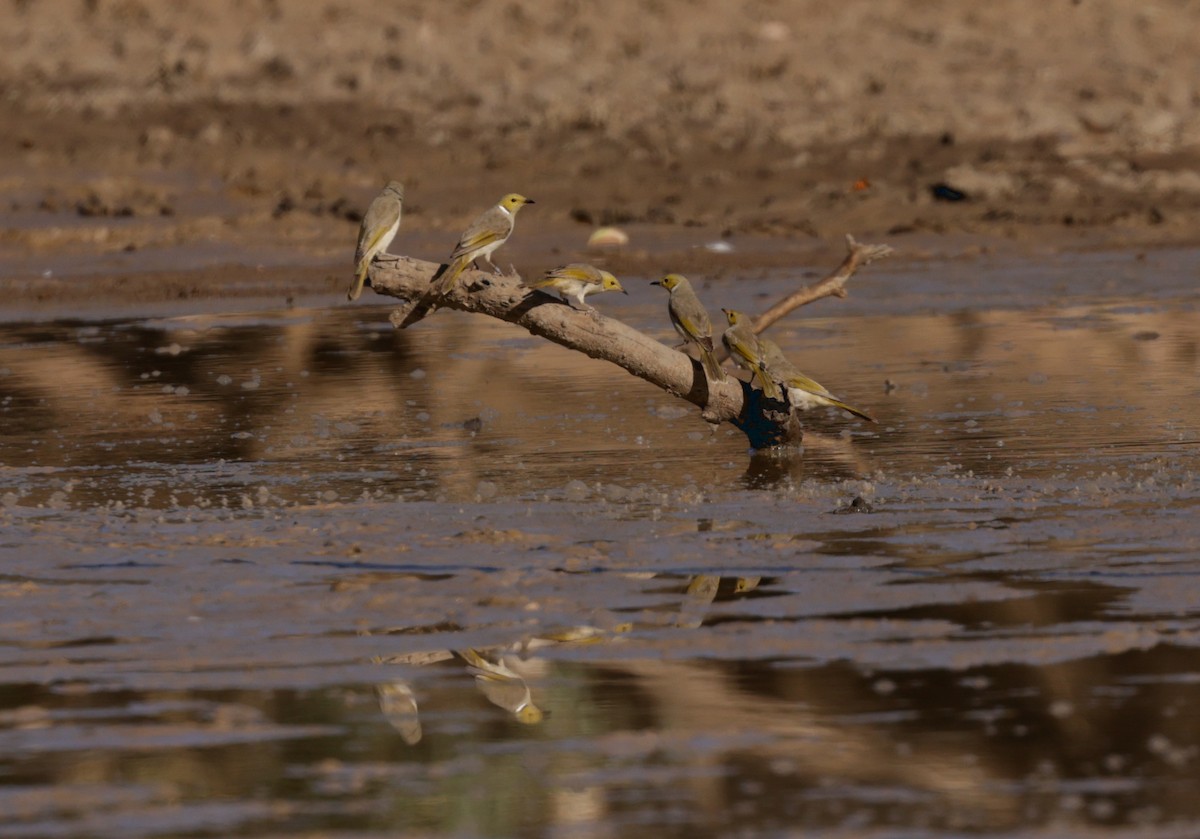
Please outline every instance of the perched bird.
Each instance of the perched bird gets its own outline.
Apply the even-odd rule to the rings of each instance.
[[[762,357],[770,376],[785,386],[790,404],[806,411],[819,406],[831,406],[839,408],[868,421],[876,422],[871,416],[839,400],[820,384],[804,375],[785,356],[777,344],[769,339],[760,337],[759,344]]]
[[[668,310],[671,322],[678,333],[688,343],[696,345],[701,355],[702,362],[708,376],[715,381],[723,381],[726,377],[714,353],[711,324],[709,315],[692,288],[689,280],[681,274],[669,274],[660,280],[650,283],[669,290]]]
[[[503,197],[498,204],[481,214],[464,232],[451,255],[447,268],[435,282],[433,290],[436,295],[441,296],[448,292],[465,267],[481,258],[488,262],[494,272],[499,272],[489,256],[507,241],[514,228],[516,214],[524,205],[536,203],[516,192]]]
[[[628,294],[615,276],[609,272],[584,263],[573,263],[550,270],[543,278],[530,284],[530,288],[538,289],[553,288],[557,291],[561,299],[575,307],[594,313],[595,308],[583,302],[586,296],[593,293],[609,291],[618,291]]]
[[[361,223],[355,257],[356,275],[346,295],[350,301],[356,300],[360,295],[372,261],[375,256],[386,252],[398,230],[401,220],[404,191],[403,184],[392,180],[371,203]]]
[[[722,309],[728,320],[728,326],[722,335],[722,340],[732,359],[740,366],[751,371],[766,396],[775,400],[781,400],[782,394],[766,369],[759,346],[759,340],[745,319],[745,315],[735,310]]]
[[[512,714],[518,722],[528,725],[540,723],[545,713],[533,703],[530,690],[524,679],[501,661],[494,663],[485,659],[473,649],[465,649],[458,653],[468,665],[468,672],[472,673],[480,690],[489,701]]]

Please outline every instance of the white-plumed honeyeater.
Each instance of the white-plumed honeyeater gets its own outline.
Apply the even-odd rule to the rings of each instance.
[[[480,215],[464,232],[451,255],[447,268],[435,282],[433,290],[438,297],[447,293],[466,266],[481,258],[486,260],[494,271],[499,272],[491,258],[491,254],[507,241],[514,228],[516,215],[523,206],[535,202],[517,193],[512,193],[503,197],[497,204]]]
[[[355,257],[355,278],[347,293],[348,300],[356,300],[360,295],[372,261],[376,255],[386,253],[400,226],[404,189],[401,183],[392,180],[371,203],[361,223]]]
[[[477,687],[491,703],[509,712],[520,723],[530,725],[541,723],[545,713],[533,703],[530,690],[524,679],[501,661],[497,662],[488,661],[472,648],[457,652],[468,665],[468,671],[475,676]]]
[[[750,371],[767,397],[776,400],[782,400],[782,395],[779,388],[768,373],[763,361],[758,339],[752,330],[744,314],[735,310],[721,309],[727,316],[728,326],[722,335],[722,340],[729,352],[732,359],[740,366]]]
[[[584,301],[589,294],[611,291],[617,291],[627,294],[616,277],[609,272],[584,263],[573,263],[550,270],[543,278],[529,284],[530,289],[555,289],[562,300],[569,303],[574,307],[595,313],[595,309]]]
[[[715,381],[723,381],[726,375],[715,357],[711,323],[708,313],[693,290],[689,280],[681,274],[669,274],[660,280],[650,283],[669,290],[668,310],[670,319],[676,331],[688,343],[696,346],[700,353],[703,366],[708,376]]]
[[[422,738],[423,734],[419,716],[418,705],[414,691],[408,682],[402,680],[396,682],[377,685],[376,689],[382,711],[388,721],[400,734],[405,743],[412,745],[418,743]]]
[[[806,411],[818,406],[832,406],[846,411],[870,422],[876,422],[871,416],[843,402],[830,393],[826,388],[805,375],[788,360],[775,342],[759,336],[759,345],[763,360],[770,376],[786,388],[789,403],[793,406]]]

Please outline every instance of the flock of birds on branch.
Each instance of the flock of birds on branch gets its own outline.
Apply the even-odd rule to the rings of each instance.
[[[751,373],[752,379],[769,399],[783,401],[785,393],[789,407],[804,410],[830,405],[872,422],[873,418],[833,396],[827,389],[795,368],[773,341],[756,334],[743,312],[722,308],[728,323],[720,338],[735,363]],[[516,215],[524,205],[535,203],[521,194],[511,193],[480,215],[462,234],[445,268],[434,278],[429,294],[438,299],[448,293],[463,270],[483,258],[496,273],[500,273],[490,255],[506,242],[514,230]],[[671,274],[651,283],[669,291],[668,313],[672,324],[687,345],[697,348],[705,375],[713,381],[724,381],[727,377],[715,354],[710,317],[685,276],[679,274]],[[355,258],[356,274],[347,296],[352,301],[360,296],[372,261],[378,256],[392,256],[386,251],[399,229],[404,193],[402,184],[392,180],[372,202],[361,223]],[[596,310],[584,301],[589,294],[610,291],[627,293],[613,274],[585,263],[573,263],[553,269],[542,278],[528,285],[532,289],[555,289],[563,301],[596,316]]]

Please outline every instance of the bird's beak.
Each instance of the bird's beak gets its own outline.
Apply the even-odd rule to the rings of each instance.
[[[526,199],[524,203],[527,204],[533,204],[537,203],[534,200],[530,199]]]
[[[655,280],[657,281],[651,281],[649,285],[660,286],[662,285],[661,281]]]
[[[628,291],[622,287],[620,287],[620,290],[623,294],[628,295]]]

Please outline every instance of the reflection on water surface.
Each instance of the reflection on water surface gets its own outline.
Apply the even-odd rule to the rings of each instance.
[[[853,335],[836,322],[804,321],[807,329],[777,336],[811,371],[879,414],[879,425],[816,413],[804,456],[768,454],[747,461],[744,438],[727,426],[712,433],[693,409],[613,367],[529,338],[518,330],[480,318],[449,315],[421,331],[393,331],[379,309],[360,309],[242,318],[212,316],[102,325],[48,324],[0,327],[0,410],[6,429],[0,449],[17,502],[65,506],[118,503],[160,509],[196,505],[266,505],[416,499],[570,498],[597,486],[615,501],[689,489],[709,495],[741,487],[771,488],[780,482],[880,476],[914,479],[951,472],[1006,476],[1013,467],[1032,479],[1070,479],[1091,471],[1097,457],[1173,456],[1195,444],[1197,427],[1189,408],[1197,393],[1196,313],[1110,308],[855,319]],[[654,330],[653,309],[629,319]]]
[[[1185,306],[1150,308],[1116,302],[1041,310],[802,320],[775,336],[809,373],[880,417],[879,425],[817,415],[803,451],[749,454],[737,431],[708,428],[691,408],[616,370],[483,320],[441,314],[412,332],[393,332],[382,309],[0,327],[0,836],[553,835],[961,835],[1194,835],[1200,828],[1193,781],[1200,754],[1196,440],[1198,314]],[[635,297],[611,311],[672,341],[656,307]]]

